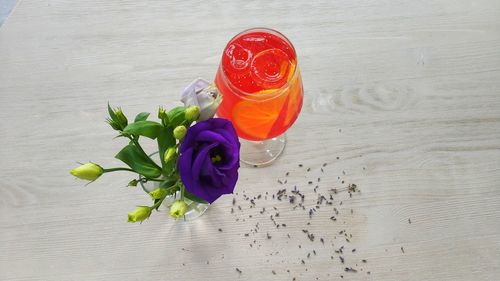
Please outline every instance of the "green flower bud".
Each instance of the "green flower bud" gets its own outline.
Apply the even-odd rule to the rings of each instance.
[[[184,138],[187,132],[187,130],[185,126],[181,125],[179,126],[178,126],[173,130],[173,134],[176,139],[181,140]]]
[[[199,118],[200,114],[200,108],[197,106],[190,106],[186,109],[185,113],[185,117],[187,121],[195,121]]]
[[[108,123],[116,130],[122,130],[128,125],[128,121],[120,107],[115,109],[111,108],[110,104],[108,102],[108,111],[110,118],[109,120],[108,118]]]
[[[168,126],[169,122],[168,114],[162,106],[160,106],[158,112],[158,118],[163,122],[161,123],[165,126]]]
[[[166,112],[165,110],[161,105],[158,110],[158,117],[159,119],[163,119],[164,117],[165,115],[166,117]]]
[[[164,162],[168,162],[175,158],[176,152],[176,148],[174,147],[170,147],[165,151],[164,156]]]
[[[177,200],[171,205],[170,210],[170,216],[171,216],[176,219],[178,219],[184,216],[184,215],[188,209],[188,205],[182,200]]]
[[[124,128],[128,125],[128,121],[121,108],[117,108],[115,112],[116,120],[119,125],[123,128]]]
[[[128,222],[141,222],[148,218],[151,214],[151,208],[147,206],[138,206],[134,211],[128,214]]]
[[[160,199],[164,198],[167,194],[168,193],[167,189],[163,188],[158,188],[150,192],[149,193],[153,200],[154,199]]]
[[[139,181],[136,179],[134,179],[130,181],[127,186],[136,187]]]
[[[116,122],[111,119],[107,118],[109,119],[106,120],[107,122],[113,129],[118,130],[122,130],[121,126]]]
[[[94,181],[102,175],[104,171],[102,167],[96,164],[92,163],[87,163],[71,170],[70,173],[74,176],[84,180]]]

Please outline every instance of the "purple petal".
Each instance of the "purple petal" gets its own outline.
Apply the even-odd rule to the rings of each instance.
[[[192,169],[192,173],[195,179],[199,179],[200,176],[202,171],[203,165],[206,158],[210,159],[210,155],[209,154],[211,149],[215,147],[218,144],[212,144],[207,146],[206,146],[198,152],[195,158],[191,168]]]
[[[197,135],[197,141],[209,142],[214,143],[220,143],[229,144],[229,143],[222,135],[215,132],[206,130],[201,132]]]

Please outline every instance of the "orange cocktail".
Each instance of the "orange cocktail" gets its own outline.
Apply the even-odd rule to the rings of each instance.
[[[231,120],[237,131],[239,137],[249,140],[258,141],[273,138],[282,134],[294,123],[302,107],[303,95],[303,87],[295,50],[293,46],[284,35],[276,31],[262,28],[245,30],[230,40],[223,53],[221,63],[216,76],[215,83],[223,96],[223,100],[218,110],[218,116]]]

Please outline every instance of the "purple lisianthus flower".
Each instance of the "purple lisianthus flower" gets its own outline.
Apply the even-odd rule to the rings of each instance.
[[[212,118],[205,121],[200,122],[189,128],[179,150],[180,154],[178,161],[178,167],[182,181],[188,192],[211,203],[218,199],[221,195],[233,193],[238,177],[240,144],[235,130],[231,122],[225,119],[219,118]]]

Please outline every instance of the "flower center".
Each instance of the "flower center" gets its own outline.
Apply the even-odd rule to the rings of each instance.
[[[218,154],[214,155],[216,156],[211,157],[211,162],[214,164],[221,161],[222,159],[222,157]]]

